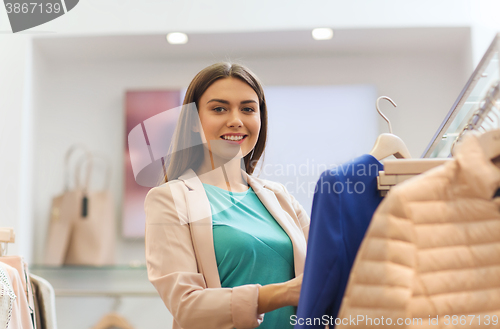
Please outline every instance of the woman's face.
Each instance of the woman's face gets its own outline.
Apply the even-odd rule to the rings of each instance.
[[[204,144],[208,146],[209,151],[220,157],[228,159],[232,159],[241,151],[242,158],[252,151],[256,144],[259,134],[261,124],[259,102],[256,92],[247,84],[239,79],[230,77],[217,80],[203,93],[199,101],[198,109],[200,121],[203,129],[202,140]]]

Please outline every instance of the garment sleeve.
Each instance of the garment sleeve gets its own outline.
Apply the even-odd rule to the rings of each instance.
[[[210,328],[229,329],[257,328],[263,320],[264,314],[257,314],[259,284],[244,285],[232,288],[207,288],[204,276],[198,272],[197,263],[189,227],[186,218],[179,218],[186,215],[186,209],[175,209],[185,207],[185,202],[175,202],[173,196],[174,189],[169,185],[178,183],[173,181],[150,190],[145,200],[146,224],[146,232],[145,239],[147,268],[149,281],[153,284],[177,323],[184,329]]]
[[[325,328],[325,324],[317,321],[308,324],[306,319],[323,319],[323,315],[329,315],[335,301],[342,298],[339,294],[345,265],[342,261],[345,256],[345,251],[342,232],[342,199],[340,193],[332,193],[323,187],[333,186],[337,182],[342,182],[338,176],[331,176],[324,172],[317,182],[313,201],[311,220],[310,237],[308,245],[301,291],[297,313],[298,322],[294,329],[310,328],[321,329]]]
[[[307,213],[305,209],[303,207],[295,198],[292,194],[290,194],[284,185],[280,183],[281,187],[282,187],[285,194],[289,197],[291,205],[293,209],[297,216],[299,222],[298,224],[302,231],[306,240],[306,242],[308,241],[310,222],[310,218]]]

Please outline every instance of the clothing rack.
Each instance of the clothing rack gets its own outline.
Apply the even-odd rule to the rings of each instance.
[[[500,96],[500,81],[495,81],[491,86],[488,91],[484,97],[479,103],[478,107],[453,143],[452,148],[452,152],[453,154],[454,147],[461,139],[465,133],[472,130],[476,130],[478,131],[482,129],[485,131],[486,129],[482,126],[487,117],[490,121],[495,122],[491,119],[490,114],[494,114],[497,120],[496,123],[498,125],[500,120],[498,115],[492,110],[495,106],[498,110],[498,106],[497,100]]]
[[[380,171],[377,180],[378,189],[381,196],[386,196],[391,187],[410,179],[426,171],[452,160],[451,158],[439,159],[431,159],[425,158],[423,159],[404,159],[388,160],[384,161],[384,171]]]
[[[15,243],[15,233],[13,228],[0,227],[0,244],[3,246],[0,249],[0,285],[2,296],[2,307],[0,307],[0,324],[9,328],[34,329],[46,328],[47,329],[57,329],[57,325],[55,307],[55,298],[54,291],[50,283],[43,278],[29,273],[27,264],[21,256],[7,256],[7,248],[9,243]]]
[[[409,159],[387,160],[384,163],[384,171],[380,171],[377,178],[378,188],[381,196],[386,196],[391,187],[433,168],[452,160],[451,158],[432,159],[428,158],[423,158],[419,159]],[[500,125],[500,118],[498,114],[494,112],[493,108],[500,109],[500,104],[497,103],[497,100],[500,96],[500,80],[496,80],[491,86],[484,97],[478,104],[477,108],[467,122],[453,143],[452,148],[452,153],[455,146],[468,131],[477,130],[475,131],[488,130],[483,126],[487,117],[493,124]],[[491,118],[491,115],[495,115],[496,121]]]
[[[497,33],[495,37],[486,51],[455,102],[437,131],[426,148],[422,155],[423,158],[446,157],[450,155],[450,149],[453,142],[459,134],[464,124],[464,119],[470,118],[471,109],[468,104],[477,103],[477,95],[482,96],[478,93],[499,77],[499,65],[498,60],[500,53],[500,33]]]

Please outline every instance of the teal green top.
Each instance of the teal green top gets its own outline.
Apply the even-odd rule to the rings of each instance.
[[[212,214],[214,247],[219,274],[222,287],[234,287],[247,284],[259,284],[264,285],[285,282],[295,277],[294,268],[293,247],[289,237],[264,206],[251,187],[246,192],[230,192],[212,185],[203,184],[210,203]],[[259,329],[294,328],[290,323],[290,316],[296,314],[296,306],[286,306],[265,314]]]

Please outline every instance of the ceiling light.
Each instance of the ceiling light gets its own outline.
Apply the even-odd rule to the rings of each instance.
[[[167,34],[167,41],[171,44],[186,44],[188,41],[188,37],[185,33],[175,32],[173,33],[171,33]]]
[[[334,33],[333,34],[333,30],[330,28],[317,28],[312,30],[312,37],[316,40],[327,40],[332,38]]]

